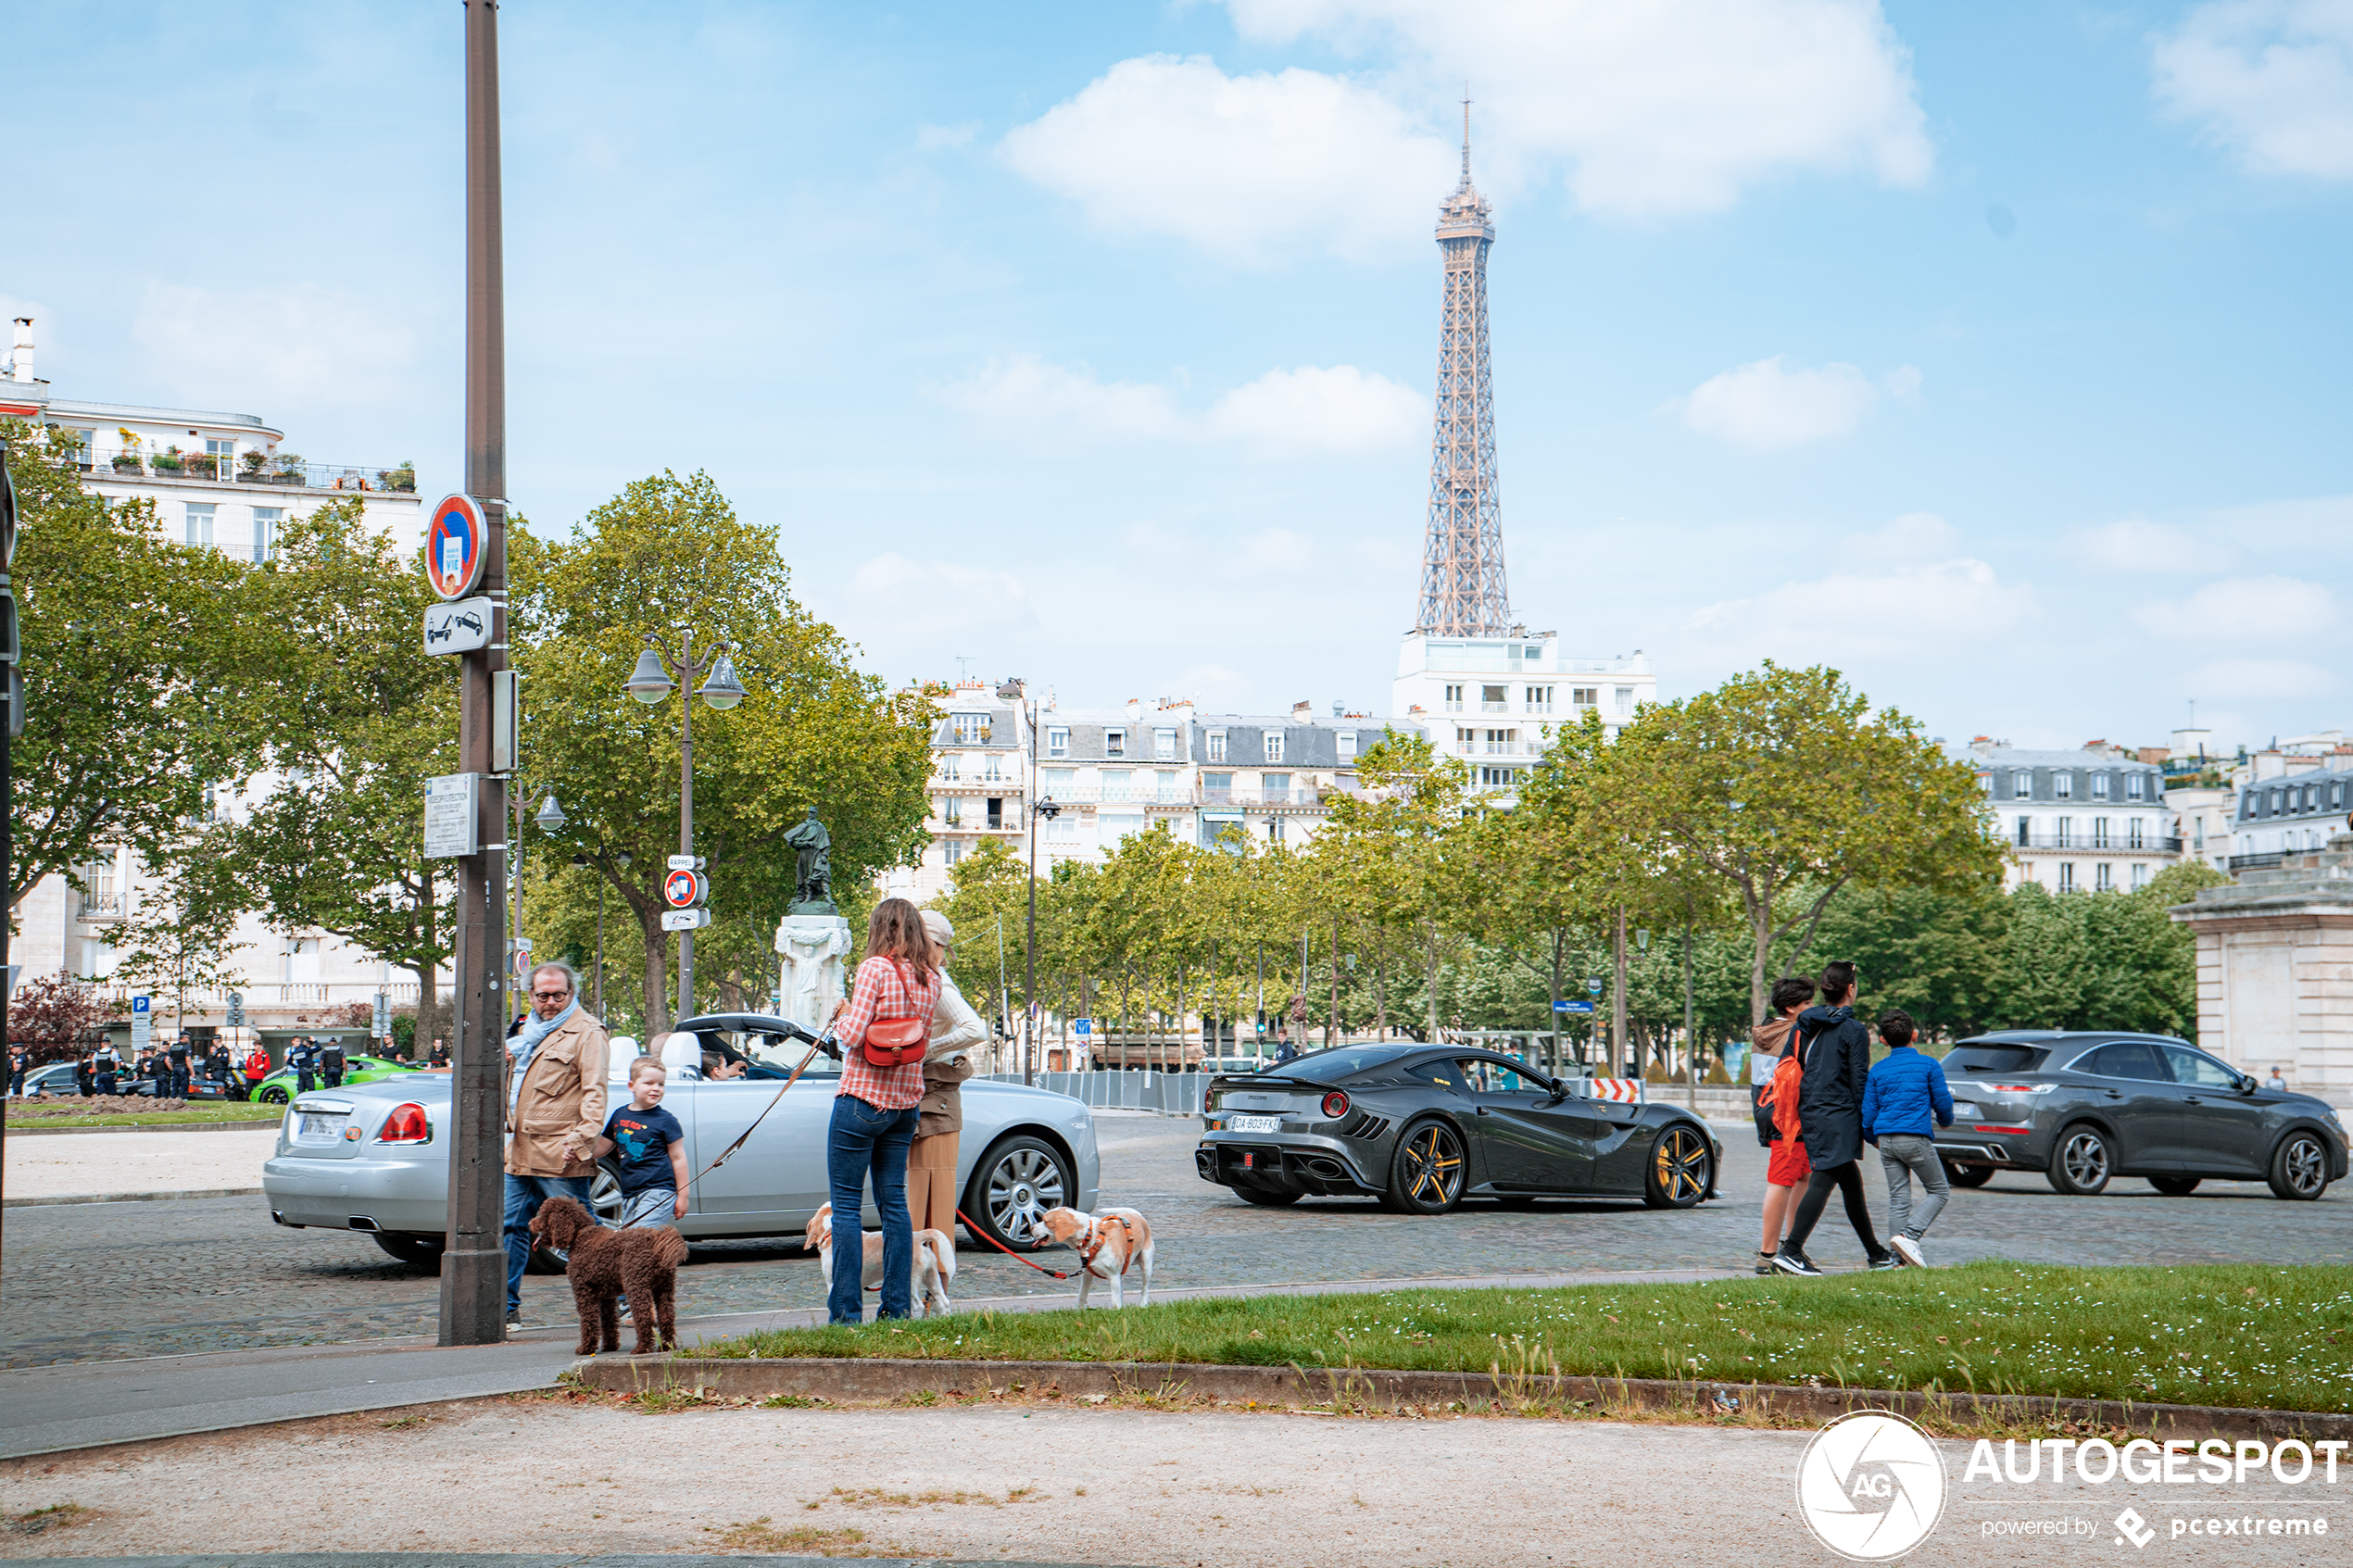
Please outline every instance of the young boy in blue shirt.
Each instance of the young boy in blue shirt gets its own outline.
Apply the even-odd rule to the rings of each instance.
[[[628,1081],[632,1103],[613,1110],[598,1141],[598,1153],[615,1152],[620,1163],[619,1181],[623,1199],[621,1228],[665,1225],[685,1215],[688,1185],[683,1126],[661,1106],[666,1085],[666,1071],[658,1058],[639,1057],[630,1062]]]
[[[1935,1148],[1931,1124],[1951,1126],[1955,1107],[1941,1063],[1914,1048],[1915,1023],[1902,1010],[1892,1010],[1881,1015],[1877,1028],[1890,1053],[1868,1072],[1861,1110],[1865,1136],[1879,1149],[1889,1187],[1890,1246],[1903,1264],[1926,1266],[1919,1241],[1948,1198],[1949,1184]],[[1912,1206],[1909,1178],[1917,1173],[1925,1190],[1917,1212]]]

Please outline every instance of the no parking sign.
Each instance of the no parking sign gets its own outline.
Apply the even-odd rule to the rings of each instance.
[[[443,600],[465,597],[479,583],[486,558],[487,527],[483,512],[472,498],[460,493],[446,496],[436,507],[425,534],[425,566],[430,583]]]

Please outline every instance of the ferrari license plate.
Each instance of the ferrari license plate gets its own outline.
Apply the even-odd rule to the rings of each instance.
[[[300,1135],[307,1137],[334,1138],[339,1136],[346,1119],[345,1115],[305,1112],[301,1116]]]
[[[1273,1115],[1233,1115],[1228,1120],[1228,1130],[1237,1132],[1256,1133],[1274,1133],[1280,1129],[1280,1118]]]

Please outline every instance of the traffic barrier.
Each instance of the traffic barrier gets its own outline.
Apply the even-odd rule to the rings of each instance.
[[[1646,1101],[1645,1084],[1639,1078],[1590,1078],[1581,1081],[1581,1091],[1586,1098],[1625,1103],[1641,1104]]]
[[[1198,1116],[1203,1112],[1205,1090],[1213,1074],[1195,1072],[1173,1073],[1137,1070],[1075,1073],[1038,1073],[1033,1079],[1036,1086],[1076,1098],[1092,1109],[1135,1110],[1167,1116]],[[1020,1073],[985,1074],[990,1082],[1022,1083]]]

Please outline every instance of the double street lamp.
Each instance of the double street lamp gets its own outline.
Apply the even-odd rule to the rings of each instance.
[[[693,630],[686,628],[674,651],[649,633],[623,690],[648,707],[659,705],[679,685],[692,686],[697,676],[705,676],[698,695],[715,710],[731,709],[746,696],[724,643],[714,644],[699,660],[692,652]],[[680,856],[693,856],[692,700],[682,703]],[[690,1017],[694,1012],[693,929],[680,931],[678,1018]]]

